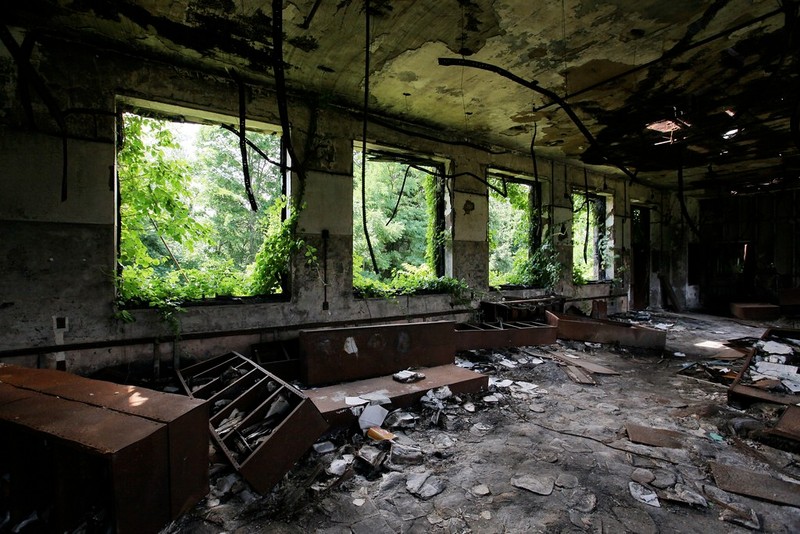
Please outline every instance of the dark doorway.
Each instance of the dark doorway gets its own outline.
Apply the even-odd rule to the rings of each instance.
[[[649,304],[650,268],[649,262],[650,256],[650,208],[635,206],[632,209],[632,278],[631,282],[633,298],[632,308],[636,310],[646,309]]]

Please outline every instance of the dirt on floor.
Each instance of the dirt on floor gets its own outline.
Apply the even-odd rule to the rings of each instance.
[[[339,429],[324,436],[272,492],[265,496],[258,495],[228,466],[222,462],[211,466],[211,493],[191,511],[165,529],[164,533],[269,532],[367,533],[446,532],[592,532],[596,533],[723,532],[800,533],[800,508],[745,496],[756,485],[764,485],[756,478],[740,480],[736,492],[720,490],[712,466],[720,464],[767,475],[777,485],[787,485],[790,497],[800,498],[800,452],[793,442],[766,443],[758,437],[774,423],[784,407],[772,404],[728,405],[726,383],[715,383],[716,377],[685,373],[721,351],[726,340],[761,336],[768,325],[696,314],[651,313],[627,317],[667,331],[667,348],[662,352],[569,341],[551,345],[459,353],[456,363],[491,375],[489,392],[458,396],[441,391],[413,409],[391,412],[383,427],[397,436],[390,442],[372,440],[356,428]],[[568,362],[598,364],[617,374],[587,373],[595,384],[576,383],[566,372]],[[635,443],[629,434],[636,429],[655,432],[668,446]],[[796,328],[800,325],[785,322],[777,326]]]

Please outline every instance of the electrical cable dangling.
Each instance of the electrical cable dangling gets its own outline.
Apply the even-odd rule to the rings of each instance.
[[[362,127],[362,157],[361,182],[362,224],[365,238],[374,272],[378,275],[379,271],[370,237],[367,222],[366,190],[366,164],[368,117],[369,95],[370,61],[370,4],[369,0],[365,0],[365,67],[364,90],[363,120]]]
[[[399,207],[406,183],[407,179],[411,166],[407,164],[406,168],[401,186],[398,196],[396,204],[391,214],[391,215],[387,221],[385,226],[388,226],[392,221],[396,215]]]
[[[541,213],[542,209],[541,186],[538,171],[538,166],[535,151],[535,142],[538,130],[538,126],[534,121],[534,125],[530,146],[530,152],[533,164],[534,179],[535,187],[536,211],[535,215],[536,221],[533,230],[533,248],[537,249],[541,246],[542,240],[542,225],[541,221],[542,215]]]
[[[589,199],[588,174],[586,168],[583,169],[584,175],[584,188],[585,200],[584,205],[586,208],[586,228],[583,249],[583,255],[584,263],[588,264],[588,244],[590,232],[590,225],[591,205]]]
[[[255,212],[258,211],[256,200],[252,190],[251,180],[248,161],[246,129],[246,96],[245,85],[242,79],[234,72],[233,77],[236,82],[238,87],[239,109],[239,142],[242,164],[243,177],[246,192],[251,209]]]

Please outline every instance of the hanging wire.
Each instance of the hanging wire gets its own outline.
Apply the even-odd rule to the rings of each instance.
[[[370,0],[365,0],[365,65],[364,88],[363,120],[362,125],[362,157],[361,182],[362,224],[365,237],[374,273],[378,274],[379,270],[370,237],[367,222],[366,187],[366,162],[368,121],[369,97],[370,61]]]
[[[537,160],[535,152],[535,142],[538,130],[538,126],[534,121],[532,137],[530,145],[530,154],[532,159],[535,187],[536,209],[536,221],[533,234],[534,241],[533,244],[534,248],[538,248],[541,246],[542,236],[542,224],[541,220],[542,216],[541,212],[542,210],[541,185],[539,177]]]
[[[566,28],[566,0],[562,0],[562,31],[563,53],[564,84],[564,91],[565,99],[568,94],[568,83],[567,60],[567,51]]]
[[[242,165],[242,169],[245,188],[248,200],[252,211],[258,211],[256,200],[252,189],[251,178],[249,168],[246,131],[246,90],[244,82],[238,74],[233,73],[234,80],[236,81],[238,88],[239,110],[239,142]]]
[[[401,201],[408,176],[411,166],[407,164],[406,168],[401,186],[397,199],[395,206],[390,216],[385,225],[385,226],[389,226],[392,221],[396,215]]]

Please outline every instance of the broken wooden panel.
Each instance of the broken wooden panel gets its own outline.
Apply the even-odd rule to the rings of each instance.
[[[599,343],[616,343],[625,346],[655,349],[663,350],[666,342],[666,332],[637,325],[609,320],[593,319],[584,317],[561,314],[547,311],[547,323],[558,328],[558,338]]]
[[[299,335],[301,366],[301,379],[306,385],[313,386],[377,377],[414,367],[429,367],[454,363],[455,358],[454,341],[454,322],[440,321],[345,328],[330,328],[301,331]]]
[[[257,492],[264,494],[271,490],[328,427],[318,410],[304,394],[242,355],[232,352],[194,365],[179,371],[180,380],[190,391],[190,395],[199,395],[208,400],[212,414],[207,423],[214,440],[228,459]]]
[[[769,475],[733,466],[714,462],[710,462],[711,471],[718,487],[723,490],[738,494],[796,507],[800,507],[800,484],[793,483],[777,479]]]
[[[755,360],[758,353],[758,348],[747,348],[747,357],[742,367],[727,393],[729,402],[742,402],[747,404],[761,401],[770,402],[778,404],[791,405],[798,402],[798,395],[777,391],[766,391],[748,383],[749,371]],[[771,340],[781,342],[781,338],[787,338],[800,340],[800,329],[767,329],[761,337],[764,341]],[[758,340],[752,340],[751,344]]]
[[[130,385],[122,385],[83,377],[62,371],[47,369],[34,369],[0,364],[0,381],[24,389],[83,403],[165,424],[167,428],[170,475],[164,482],[170,487],[171,509],[171,519],[175,518],[193,506],[208,493],[208,407],[204,401]]]
[[[521,299],[505,298],[502,302],[485,301],[481,301],[480,308],[484,319],[490,322],[501,321],[527,321],[542,322],[546,321],[545,311],[562,312],[564,305],[564,297],[539,297],[541,298]]]
[[[768,433],[781,437],[791,439],[796,441],[800,441],[800,406],[794,405],[789,405],[780,417],[776,425]]]
[[[564,364],[581,368],[587,372],[605,375],[619,375],[620,373],[614,370],[586,360],[579,358],[568,357],[554,352],[551,352],[548,356]]]
[[[565,365],[564,369],[569,377],[575,382],[580,384],[591,385],[595,385],[596,383],[590,375],[580,368],[576,366],[572,365]]]
[[[460,323],[455,325],[455,347],[456,351],[465,350],[542,345],[555,343],[557,330],[555,327],[533,322],[513,321],[515,322],[482,323],[475,324],[469,323]]]
[[[4,471],[8,468],[12,507],[13,524],[24,519],[33,507],[53,512],[40,519],[47,522],[47,531],[77,531],[95,516],[108,515],[108,527],[120,533],[158,532],[170,519],[169,464],[167,449],[168,434],[165,424],[45,394],[22,390],[24,394],[14,401],[0,405],[0,430],[4,438],[0,447],[0,465]],[[15,387],[3,383],[4,388]],[[3,396],[8,399],[7,389]]]
[[[298,339],[290,339],[292,340],[266,342],[252,345],[251,350],[252,357],[262,368],[284,380],[289,381],[298,380],[300,377],[300,364]]]
[[[685,437],[682,433],[666,429],[648,427],[631,423],[626,423],[626,429],[630,441],[636,443],[659,447],[678,448],[682,448],[682,442]]]
[[[418,382],[402,383],[393,380],[392,375],[307,390],[308,397],[331,425],[347,425],[356,418],[346,401],[347,397],[355,397],[377,392],[389,398],[394,407],[410,407],[430,390],[446,386],[455,394],[473,393],[488,390],[488,376],[483,375],[454,365],[444,365],[420,370],[426,377]]]
[[[765,320],[776,319],[780,317],[781,311],[780,306],[767,303],[731,303],[730,308],[731,314],[741,319],[760,320]]]

